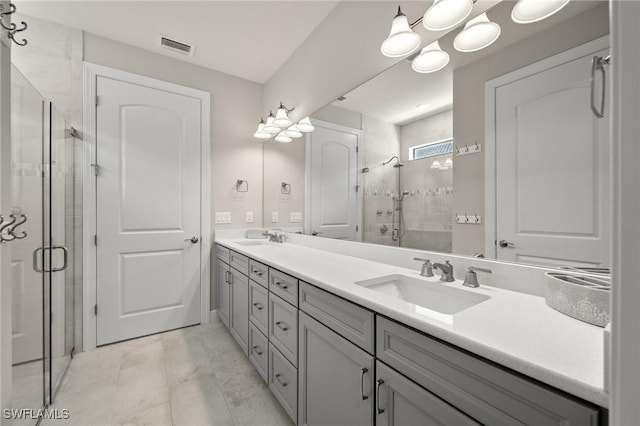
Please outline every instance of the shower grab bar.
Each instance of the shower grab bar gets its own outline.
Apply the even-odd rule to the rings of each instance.
[[[591,68],[590,97],[591,109],[595,116],[603,119],[605,110],[606,84],[606,74],[605,65],[609,65],[611,62],[611,56],[609,55],[605,57],[595,56],[592,57]],[[602,77],[602,87],[600,103],[600,108],[598,109],[596,102],[595,86],[596,74],[600,70]]]

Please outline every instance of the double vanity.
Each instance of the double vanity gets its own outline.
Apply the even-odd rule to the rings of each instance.
[[[572,319],[544,305],[544,298],[481,284],[476,288],[462,286],[462,280],[443,282],[437,270],[434,277],[424,277],[419,271],[301,245],[240,238],[218,238],[216,249],[216,277],[218,315],[294,422],[300,425],[309,424],[390,425],[394,424],[587,425],[606,424],[607,394],[604,390],[602,329]]]

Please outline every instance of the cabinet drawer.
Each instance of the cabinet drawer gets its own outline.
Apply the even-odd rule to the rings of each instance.
[[[248,277],[249,265],[249,259],[248,257],[230,250],[229,260],[229,264],[234,268]]]
[[[249,276],[252,280],[266,288],[268,288],[268,268],[267,266],[252,259],[250,259],[249,264]]]
[[[298,305],[298,280],[291,276],[283,273],[272,268],[269,268],[269,290],[293,305],[297,307]]]
[[[484,424],[499,425],[531,424],[538,425],[599,425],[599,411],[597,407],[539,384],[518,374],[397,323],[377,316],[376,357],[380,359],[452,405]]]
[[[285,358],[273,345],[269,345],[269,387],[293,421],[297,422],[297,371],[295,367],[289,363]]]
[[[269,303],[268,298],[268,291],[251,280],[249,281],[249,317],[251,321],[264,335],[268,335],[268,325],[269,321],[268,310]]]
[[[363,349],[372,354],[374,353],[374,313],[305,282],[300,281],[300,294],[299,299],[300,309],[304,311],[325,325]]]
[[[264,380],[268,383],[268,356],[268,339],[254,326],[256,325],[250,323],[249,328],[249,356],[250,360]]]
[[[298,335],[298,324],[297,309],[275,295],[272,292],[269,296],[269,333],[268,335],[270,343],[276,346],[293,365],[297,367]]]
[[[228,264],[229,264],[230,260],[230,250],[227,248],[223,246],[217,245],[216,248],[216,254],[217,258]]]

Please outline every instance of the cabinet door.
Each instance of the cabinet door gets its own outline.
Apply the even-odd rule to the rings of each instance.
[[[231,305],[230,328],[230,332],[247,355],[248,355],[248,340],[249,320],[248,297],[249,281],[248,277],[239,272],[233,268],[230,268],[231,288]]]
[[[300,311],[299,321],[300,356],[299,361],[299,390],[298,425],[373,425],[374,378],[373,376],[374,358],[370,355],[317,321]]]
[[[228,329],[229,328],[230,306],[231,301],[230,296],[230,289],[229,266],[218,258],[216,269],[216,277],[217,299],[218,308],[217,310],[218,316]]]
[[[419,425],[423,426],[448,425],[454,425],[459,426],[480,424],[429,392],[398,373],[379,361],[376,361],[376,426],[382,426]]]

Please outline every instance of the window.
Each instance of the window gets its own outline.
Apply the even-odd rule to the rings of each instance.
[[[447,154],[451,154],[453,151],[453,139],[447,139],[422,145],[411,147],[409,154],[411,160],[421,159],[436,156]]]

